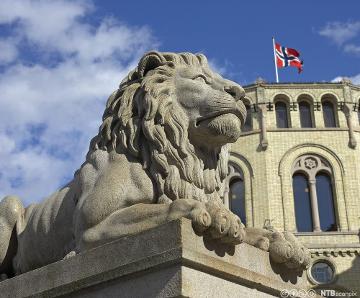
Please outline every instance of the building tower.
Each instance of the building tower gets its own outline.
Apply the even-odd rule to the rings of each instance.
[[[224,196],[225,203],[250,227],[272,226],[276,229],[294,232],[299,239],[310,248],[312,255],[312,264],[307,273],[309,286],[318,289],[332,289],[342,292],[360,291],[360,243],[359,239],[360,219],[360,86],[353,85],[348,79],[338,83],[285,83],[271,84],[259,79],[256,83],[244,87],[246,94],[245,103],[248,113],[241,138],[231,147],[228,181]]]

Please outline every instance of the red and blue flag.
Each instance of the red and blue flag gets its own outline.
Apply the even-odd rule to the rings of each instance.
[[[275,43],[276,63],[278,68],[286,67],[291,66],[298,68],[298,71],[300,74],[303,69],[303,61],[298,57],[300,57],[300,53],[296,50],[291,48],[284,47],[277,43]]]

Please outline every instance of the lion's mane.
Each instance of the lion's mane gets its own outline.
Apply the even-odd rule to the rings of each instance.
[[[110,151],[114,150],[136,157],[150,173],[157,186],[158,197],[160,202],[166,202],[180,198],[192,198],[200,201],[219,200],[223,189],[223,181],[227,174],[228,148],[224,146],[216,152],[203,152],[191,144],[188,137],[188,126],[184,112],[173,99],[175,95],[174,74],[176,67],[180,65],[185,65],[205,68],[211,73],[205,56],[200,54],[183,53],[179,54],[151,52],[144,56],[135,70],[131,71],[127,77],[121,83],[119,89],[109,97],[103,117],[103,122],[99,129],[99,134],[91,141],[90,152],[98,149]]]

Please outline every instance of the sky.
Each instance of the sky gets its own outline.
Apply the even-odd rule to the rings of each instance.
[[[73,173],[84,161],[90,139],[97,133],[106,100],[146,51],[152,50],[180,52],[200,52],[206,55],[212,67],[225,76],[243,85],[251,84],[259,77],[271,82],[275,81],[272,41],[273,36],[281,45],[298,49],[304,62],[304,71],[299,75],[295,68],[279,69],[279,82],[311,82],[336,81],[344,77],[350,78],[354,84],[360,84],[360,2],[356,0],[341,1],[305,0],[292,3],[270,0],[248,1],[147,1],[35,0],[0,0],[0,198],[9,194],[20,195],[25,205],[39,201],[72,179]]]

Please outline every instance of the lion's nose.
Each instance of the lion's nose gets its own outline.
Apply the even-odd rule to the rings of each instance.
[[[245,92],[243,88],[237,85],[229,85],[224,87],[224,90],[228,93],[237,101],[238,101],[244,97],[245,96]]]

